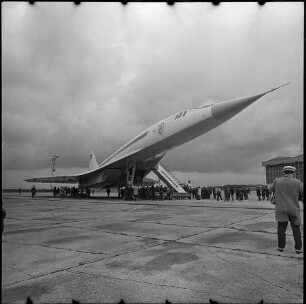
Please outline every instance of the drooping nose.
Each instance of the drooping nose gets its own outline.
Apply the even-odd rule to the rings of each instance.
[[[234,116],[247,107],[267,93],[263,93],[257,95],[241,98],[235,100],[225,101],[215,104],[212,107],[212,116],[217,119],[223,121],[225,121],[229,119]]]
[[[212,116],[217,119],[223,121],[225,121],[229,119],[234,116],[247,107],[263,96],[280,88],[289,84],[290,83],[286,83],[286,84],[280,86],[272,89],[263,93],[252,96],[241,98],[234,100],[226,101],[218,103],[213,105],[211,110],[212,112]]]

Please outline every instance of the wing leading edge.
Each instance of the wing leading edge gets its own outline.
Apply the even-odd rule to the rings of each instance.
[[[49,183],[67,183],[74,184],[78,182],[78,176],[80,175],[74,176],[70,176],[66,175],[68,176],[60,176],[36,178],[27,179],[24,181],[28,182],[32,182]]]

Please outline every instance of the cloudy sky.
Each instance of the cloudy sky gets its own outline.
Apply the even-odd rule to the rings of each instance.
[[[214,130],[168,153],[162,161],[183,182],[189,180],[198,185],[211,185],[229,183],[265,183],[265,171],[260,162],[279,156],[295,156],[303,152],[303,2],[266,3],[263,7],[255,3],[222,3],[216,7],[209,3],[180,3],[170,6],[164,3],[130,3],[124,6],[119,3],[83,3],[77,6],[72,3],[44,3],[8,2],[2,4],[2,187],[31,187],[21,180],[26,178],[51,175],[51,158],[53,154],[61,155],[56,162],[56,174],[76,173],[87,168],[89,150],[93,148],[99,163],[130,139],[146,128],[165,117],[208,101],[216,102],[256,94],[290,81],[287,86],[262,98],[232,119]]]

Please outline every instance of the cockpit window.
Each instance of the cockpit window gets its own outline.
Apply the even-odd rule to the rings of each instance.
[[[200,105],[192,109],[201,109],[214,105],[212,104],[207,104],[209,105],[205,104],[201,104],[203,105]]]

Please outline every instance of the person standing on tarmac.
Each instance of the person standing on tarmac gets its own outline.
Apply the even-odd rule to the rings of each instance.
[[[222,201],[221,190],[221,189],[218,185],[216,188],[217,201],[219,201],[219,197]]]
[[[230,189],[230,193],[232,201],[234,201],[234,198],[235,190],[233,186],[231,186]]]
[[[269,191],[267,185],[265,188],[266,196],[267,200],[269,200]]]
[[[197,200],[201,200],[201,187],[199,187],[197,191]]]
[[[109,189],[111,188],[107,188],[106,190],[108,198],[109,198],[111,190]]]
[[[261,201],[261,193],[259,185],[256,189],[256,193],[258,197],[258,200]]]
[[[213,199],[216,199],[216,189],[214,186],[212,189]]]
[[[156,190],[154,186],[155,185],[152,185],[150,190],[151,194],[151,200],[155,201],[156,200],[156,196],[154,195],[156,195],[155,191],[156,193]]]
[[[166,189],[166,195],[165,199],[167,200],[168,198],[170,201],[170,189],[168,186]]]
[[[239,186],[236,186],[235,189],[235,193],[236,199],[238,202],[240,195],[240,190]]]
[[[266,192],[264,187],[262,186],[261,190],[262,196],[262,200],[265,200]]]
[[[162,186],[160,186],[159,191],[159,200],[163,200],[164,190]]]
[[[1,211],[2,225],[2,233],[3,235],[4,227],[4,220],[6,216],[6,212],[4,208],[1,206]]]
[[[231,200],[230,199],[230,190],[228,185],[227,185],[225,186],[224,187],[224,202]]]
[[[139,194],[139,187],[138,186],[134,186],[133,188],[134,196],[134,200],[137,201]]]
[[[248,200],[248,187],[246,186],[243,187],[243,192],[244,200]]]
[[[34,184],[33,187],[31,189],[32,198],[34,198],[36,194],[36,189]]]
[[[301,223],[299,199],[299,196],[303,197],[303,183],[299,180],[294,178],[295,167],[291,166],[285,166],[283,170],[285,174],[283,177],[278,178],[274,180],[271,186],[271,192],[275,194],[275,216],[278,223],[277,234],[278,232],[278,251],[283,252],[286,244],[286,231],[289,220],[291,225],[295,244],[295,249],[297,254],[302,253],[302,241],[300,227]]]

